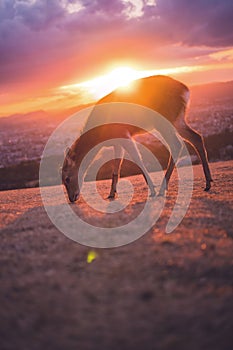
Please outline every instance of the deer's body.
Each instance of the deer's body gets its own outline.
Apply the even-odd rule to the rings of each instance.
[[[125,149],[140,166],[144,177],[150,189],[152,197],[155,194],[154,187],[151,179],[142,161],[135,144],[132,139],[134,135],[156,128],[156,120],[152,118],[145,118],[141,122],[142,128],[136,127],[135,118],[143,118],[140,114],[130,116],[132,123],[117,123],[110,108],[108,112],[101,114],[97,112],[97,108],[94,108],[88,119],[82,135],[76,140],[67,153],[63,166],[62,177],[64,185],[65,185],[71,202],[76,200],[80,192],[77,173],[84,156],[96,145],[109,139],[125,139],[132,141],[126,145],[113,144],[115,152],[115,162],[113,171],[112,184],[109,198],[114,198],[121,165],[124,153],[122,147]],[[133,84],[132,89],[126,90],[118,89],[112,92],[97,102],[96,106],[117,102],[135,104],[152,109],[160,114],[174,125],[179,135],[193,146],[201,159],[206,179],[206,190],[210,189],[212,181],[205,148],[202,137],[195,131],[188,126],[185,121],[185,113],[189,100],[189,90],[183,83],[166,76],[154,76],[137,80]],[[182,147],[176,135],[173,140],[176,144],[177,153],[174,160],[170,155],[169,163],[160,192],[162,196],[166,188]],[[95,127],[97,118],[100,125]]]

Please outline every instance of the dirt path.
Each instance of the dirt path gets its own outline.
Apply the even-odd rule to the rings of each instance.
[[[170,235],[165,234],[164,230],[176,193],[176,177],[172,179],[165,208],[156,226],[140,239],[130,245],[113,249],[95,249],[99,256],[91,263],[87,263],[87,254],[91,249],[71,241],[58,231],[49,220],[41,202],[39,189],[30,189],[0,192],[1,211],[0,254],[0,350],[100,350],[140,350],[167,349],[204,350],[229,350],[233,348],[233,292],[232,288],[233,276],[233,232],[232,227],[233,189],[233,162],[219,162],[211,165],[215,181],[210,194],[202,191],[204,184],[201,167],[195,166],[195,179],[193,196],[189,210],[179,227]],[[135,208],[143,201],[143,190],[145,186],[140,175],[131,180],[137,183],[139,189],[133,199]],[[105,181],[99,184],[104,193],[109,183]],[[80,206],[85,211],[84,205],[81,201]]]

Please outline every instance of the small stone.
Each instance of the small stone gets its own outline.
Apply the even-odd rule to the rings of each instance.
[[[206,250],[207,246],[206,243],[202,243],[201,246],[201,250]]]

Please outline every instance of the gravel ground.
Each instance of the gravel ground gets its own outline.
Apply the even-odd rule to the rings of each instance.
[[[195,181],[192,201],[184,219],[172,234],[165,234],[165,227],[177,194],[176,175],[172,177],[165,207],[158,221],[152,229],[135,242],[122,247],[110,249],[95,249],[96,259],[91,263],[87,263],[87,256],[91,249],[70,240],[58,231],[50,221],[42,205],[39,188],[0,192],[1,211],[0,264],[0,350],[100,350],[178,349],[193,350],[233,350],[233,268],[232,192],[233,184],[233,161],[210,164],[214,180],[213,187],[208,194],[203,191],[204,183],[201,166],[194,166]],[[145,186],[142,176],[131,177],[136,190],[131,203],[123,214],[129,218],[137,212],[145,199]],[[92,213],[81,198],[73,207],[84,215],[92,217]],[[105,197],[110,181],[101,181],[98,185],[99,190]],[[53,193],[53,188],[48,188],[48,193]]]

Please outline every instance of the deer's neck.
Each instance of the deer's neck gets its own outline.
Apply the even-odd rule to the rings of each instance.
[[[83,134],[77,139],[72,147],[72,155],[74,158],[76,167],[79,173],[79,176],[82,182],[85,174],[93,160],[100,148],[101,147],[97,145],[103,141],[100,132],[97,127]]]

